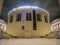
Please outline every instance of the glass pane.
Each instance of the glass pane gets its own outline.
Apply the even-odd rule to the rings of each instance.
[[[42,21],[42,19],[40,14],[37,14],[37,21]]]
[[[31,21],[31,13],[27,14],[29,15],[29,21]]]
[[[28,22],[28,13],[26,13],[26,19]]]
[[[31,21],[31,13],[26,13],[26,19],[27,21]]]
[[[21,21],[21,14],[16,15],[17,17],[16,21]]]

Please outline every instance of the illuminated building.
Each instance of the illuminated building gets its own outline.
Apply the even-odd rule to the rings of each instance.
[[[28,38],[32,37],[36,37],[45,36],[45,35],[50,33],[51,32],[50,27],[49,16],[49,12],[44,9],[40,8],[36,6],[21,6],[16,8],[15,8],[11,10],[8,14],[8,21],[7,28],[6,32],[11,35],[13,36],[20,37]]]

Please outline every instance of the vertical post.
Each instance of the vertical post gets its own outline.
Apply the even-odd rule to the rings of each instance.
[[[22,30],[24,30],[25,26],[25,22],[24,24],[25,20],[24,22],[25,18],[25,10],[23,10],[21,11],[22,17]]]
[[[33,12],[33,30],[36,30],[36,13],[34,9]]]

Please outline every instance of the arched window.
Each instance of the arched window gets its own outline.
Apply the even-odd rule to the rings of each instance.
[[[14,22],[13,21],[13,17],[14,16],[10,15],[10,23]]]
[[[16,17],[17,18],[16,21],[21,21],[21,13],[19,14],[17,14]]]
[[[44,16],[46,24],[47,22],[48,24],[48,16]]]

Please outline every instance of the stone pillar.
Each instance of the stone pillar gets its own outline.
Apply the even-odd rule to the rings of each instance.
[[[1,13],[3,2],[3,0],[0,0],[0,15]]]

